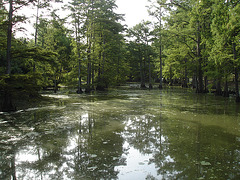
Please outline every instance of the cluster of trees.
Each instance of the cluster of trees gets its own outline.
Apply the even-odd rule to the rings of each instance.
[[[156,22],[143,21],[130,29],[120,23],[124,21],[124,16],[115,12],[116,6],[115,0],[70,0],[64,7],[68,12],[65,17],[60,16],[58,10],[51,7],[52,0],[14,0],[6,1],[0,0],[0,76],[1,92],[4,104],[8,110],[11,105],[11,99],[12,91],[23,92],[29,96],[36,96],[39,89],[51,86],[55,92],[60,84],[77,88],[77,93],[82,93],[84,88],[87,93],[94,89],[103,90],[112,85],[118,85],[127,81],[140,81],[142,89],[146,87],[145,80],[151,89],[154,82],[159,81],[159,88],[163,87],[163,82],[167,82],[171,85],[176,82],[185,87],[191,85],[199,93],[209,92],[210,87],[216,89],[216,94],[229,96],[229,82],[235,82],[236,101],[240,101],[238,86],[239,56],[239,33],[240,25],[238,20],[240,15],[240,5],[238,0],[203,0],[199,1],[191,0],[149,0],[149,15],[155,17]],[[18,10],[26,6],[36,6],[36,11],[35,15],[36,19],[34,26],[35,30],[34,39],[16,38],[14,31],[20,31],[23,23],[27,20],[25,16],[19,16]],[[41,14],[43,9],[50,14],[47,18]]]
[[[159,55],[164,78],[168,79],[170,84],[174,83],[174,81],[180,83],[185,87],[189,86],[189,81],[194,88],[196,88],[196,93],[202,93],[209,92],[210,89],[214,88],[217,95],[229,96],[229,82],[231,82],[236,96],[236,101],[239,102],[238,76],[239,70],[239,61],[240,35],[239,37],[240,27],[239,19],[240,15],[240,5],[238,0],[203,0],[199,1],[193,0],[173,0],[169,1],[163,0],[158,0],[150,6],[150,14],[158,19],[158,24],[153,28],[157,36],[155,36],[157,40],[152,43],[159,47]],[[164,27],[162,25],[164,21]]]

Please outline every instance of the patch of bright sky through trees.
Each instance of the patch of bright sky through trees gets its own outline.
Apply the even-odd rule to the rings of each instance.
[[[125,24],[129,27],[132,27],[137,24],[141,22],[143,20],[152,20],[152,17],[149,17],[146,6],[149,4],[147,0],[116,0],[116,4],[118,7],[115,11],[116,13],[125,15],[124,17],[125,21],[121,22],[124,26]],[[21,31],[16,30],[16,36],[19,37],[30,38],[30,39],[34,37],[34,33],[35,31],[33,25],[35,24],[36,20],[35,15],[36,17],[36,8],[32,7],[26,7],[19,11],[19,14],[23,14],[29,17],[29,22],[28,22],[23,25],[24,24],[20,24],[17,26],[22,26],[27,30]],[[59,9],[58,14],[63,17],[67,16],[68,12],[66,11],[61,10],[61,6],[65,3],[69,2],[71,0],[63,0],[64,3],[52,3],[54,9]],[[40,10],[39,16],[40,14],[43,18],[48,17],[49,17],[49,13],[45,11]]]

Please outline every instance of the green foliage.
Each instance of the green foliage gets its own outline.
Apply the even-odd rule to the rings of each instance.
[[[28,74],[24,75],[20,74],[16,75],[4,75],[0,77],[0,91],[2,92],[7,91],[17,99],[20,99],[26,97],[34,97],[38,96],[38,91],[40,90],[40,86],[37,83],[36,79],[40,78],[39,77],[39,75],[35,74]]]
[[[9,13],[1,3],[0,14],[0,71],[2,87],[24,91],[30,94],[26,89],[36,92],[41,88],[52,86],[65,85],[73,87],[82,86],[87,90],[96,89],[104,89],[110,86],[118,85],[127,81],[140,81],[144,87],[147,77],[150,84],[153,79],[164,79],[171,82],[175,80],[185,84],[191,79],[196,79],[196,85],[192,80],[192,85],[198,87],[197,92],[207,92],[207,82],[222,81],[228,81],[233,75],[237,76],[240,63],[239,59],[240,51],[239,35],[240,29],[240,6],[238,1],[212,0],[203,0],[199,1],[189,0],[180,1],[152,0],[148,11],[158,22],[152,23],[143,21],[127,31],[128,37],[123,35],[126,31],[120,22],[124,16],[115,13],[116,5],[114,0],[71,0],[67,7],[71,12],[68,16],[63,18],[58,15],[58,10],[51,10],[50,1],[43,0],[39,5],[35,4],[39,8],[49,8],[51,16],[47,18],[38,17],[36,27],[36,41],[24,39],[16,39],[15,35],[9,36],[8,30],[9,26],[8,19]],[[38,1],[18,0],[13,3],[14,12],[12,22],[13,27],[17,22],[21,30],[21,23],[27,19],[22,16],[18,16],[15,12],[22,7]],[[11,40],[11,57],[7,56],[9,49],[6,36]],[[10,77],[3,74],[9,69],[8,62],[11,66]],[[71,26],[66,26],[67,22],[71,22]],[[4,1],[7,5],[11,2]]]

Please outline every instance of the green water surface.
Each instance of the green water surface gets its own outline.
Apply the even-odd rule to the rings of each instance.
[[[36,107],[11,113],[0,113],[0,179],[37,180],[63,180],[120,179],[124,180],[159,179],[224,179],[240,179],[240,106],[235,103],[233,98],[216,97],[210,94],[204,95],[198,95],[190,90],[176,88],[172,89],[168,88],[161,90],[142,90],[126,87],[121,87],[104,92],[78,95],[64,89],[56,94],[45,93],[50,99],[48,103],[41,103]]]

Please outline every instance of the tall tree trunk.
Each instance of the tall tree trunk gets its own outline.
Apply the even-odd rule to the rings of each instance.
[[[86,93],[89,93],[91,90],[90,83],[91,85],[91,41],[89,38],[89,45],[87,53],[88,53],[87,57],[88,61],[87,66],[87,86],[85,90]]]
[[[151,72],[151,68],[150,57],[148,57],[149,61],[149,89],[153,89],[152,82]]]
[[[38,0],[37,5],[37,11],[36,18],[36,22],[35,27],[36,25],[35,30],[35,46],[37,46],[37,42],[38,28],[39,13],[39,8],[40,0]],[[37,71],[36,70],[36,65],[34,61],[33,68],[33,72]]]
[[[107,86],[106,85],[104,74],[105,70],[104,67],[105,69],[105,40],[103,34],[101,34],[102,39],[102,43],[100,43],[100,47],[101,45],[103,49],[99,54],[99,60],[101,61],[102,59],[102,62],[100,62],[99,63],[98,81],[98,83],[96,89],[102,91],[104,91]]]
[[[141,88],[146,88],[145,83],[145,76],[143,64],[143,59],[141,53],[141,48],[139,48],[139,55],[140,65],[140,69],[141,83]]]
[[[116,82],[117,80],[117,84],[119,87],[121,82],[119,78],[120,76],[120,68],[119,70],[120,64],[120,54],[119,52],[117,59],[117,77]]]
[[[91,76],[92,78],[91,74],[92,70],[91,72],[91,60],[90,60],[87,65],[87,75],[88,73],[87,78],[87,86],[85,92],[88,93],[91,91],[91,86],[90,88],[91,82]]]
[[[197,80],[196,73],[194,73],[192,79],[192,87],[193,89],[197,88]]]
[[[239,66],[235,67],[235,84],[236,98],[236,102],[240,102],[239,91],[238,81],[239,73],[239,67],[237,67]],[[233,50],[234,60],[237,60],[236,44],[237,43],[234,43],[232,44]]]
[[[225,82],[223,96],[225,97],[229,97],[229,93],[228,86],[227,75],[225,78]]]
[[[146,46],[147,44],[146,51],[146,56],[145,54],[146,58],[147,60],[148,58],[149,70],[149,89],[153,89],[152,83],[151,70],[151,65],[150,58],[148,50],[148,40],[146,36]]]
[[[141,88],[146,88],[145,84],[145,80],[143,68],[143,63],[141,59],[140,64],[140,69],[141,83]]]
[[[239,75],[237,66],[235,69],[235,88],[236,98],[236,102],[240,102],[239,92],[238,79]]]
[[[13,0],[9,0],[9,11],[8,22],[9,20],[8,24],[8,28],[7,41],[7,68],[6,73],[9,74],[11,73],[11,49],[12,33],[12,26],[13,10]]]
[[[57,86],[57,77],[55,72],[54,79],[54,93],[56,93],[58,89]]]
[[[208,87],[208,79],[206,75],[204,78],[204,92],[207,93],[209,92]]]
[[[214,94],[221,96],[222,94],[221,81],[221,80],[219,77],[217,80],[216,89],[216,93]]]
[[[105,66],[105,41],[103,37],[103,46],[102,59],[102,66],[101,73],[103,77],[102,79],[104,82],[104,78]]]
[[[36,25],[35,30],[35,46],[37,46],[37,42],[38,30],[38,26],[39,14],[39,10],[40,0],[38,0],[37,5],[37,9],[36,20],[35,27]]]
[[[9,10],[8,23],[7,40],[7,52],[6,57],[7,61],[6,74],[10,75],[11,73],[11,50],[12,32],[12,28],[13,10],[13,0],[9,0]],[[1,105],[2,107],[2,111],[8,112],[11,111],[15,111],[16,109],[17,108],[13,106],[12,99],[12,94],[7,86],[4,90],[4,92],[3,101]],[[10,81],[9,83],[11,83]]]
[[[197,87],[196,92],[198,93],[202,93],[204,92],[203,88],[204,90],[203,85],[203,77],[202,64],[201,49],[201,43],[200,30],[200,26],[198,21],[197,39],[197,56],[198,60],[197,75]]]
[[[160,77],[159,89],[162,89],[163,87],[163,82],[162,69],[163,64],[162,61],[162,49],[160,45],[160,74],[159,79]]]
[[[95,72],[94,69],[95,71],[94,60],[92,60],[91,63],[91,72],[92,70],[91,77],[92,75],[91,80],[91,85],[92,85],[91,89],[94,90],[95,88],[94,87],[94,83],[95,79],[94,81]],[[93,43],[93,45],[93,53],[94,55],[94,51],[95,47]]]
[[[81,60],[80,49],[79,45],[80,39],[78,32],[79,34],[80,26],[79,21],[75,23],[75,39],[77,48],[78,64],[78,86],[77,93],[79,94],[83,93],[81,86],[82,86],[81,83]]]
[[[184,76],[183,87],[187,88],[188,86],[188,74],[187,65],[187,61],[186,57],[184,61],[185,63]]]
[[[79,94],[83,93],[81,86],[81,63],[80,54],[79,52],[78,59],[78,88],[77,93]]]
[[[160,66],[160,75],[159,76],[160,80],[159,89],[162,89],[163,88],[163,84],[162,69],[162,35],[161,31],[162,21],[161,23],[162,18],[162,14],[161,7],[160,8],[160,19],[159,20],[160,24],[160,28],[159,43],[160,43],[159,48],[159,52]]]
[[[92,90],[94,90],[94,77],[95,75],[94,70],[95,66],[94,68],[94,63],[92,62],[91,68],[92,66],[91,71],[92,69],[92,75],[91,73],[92,77]]]

